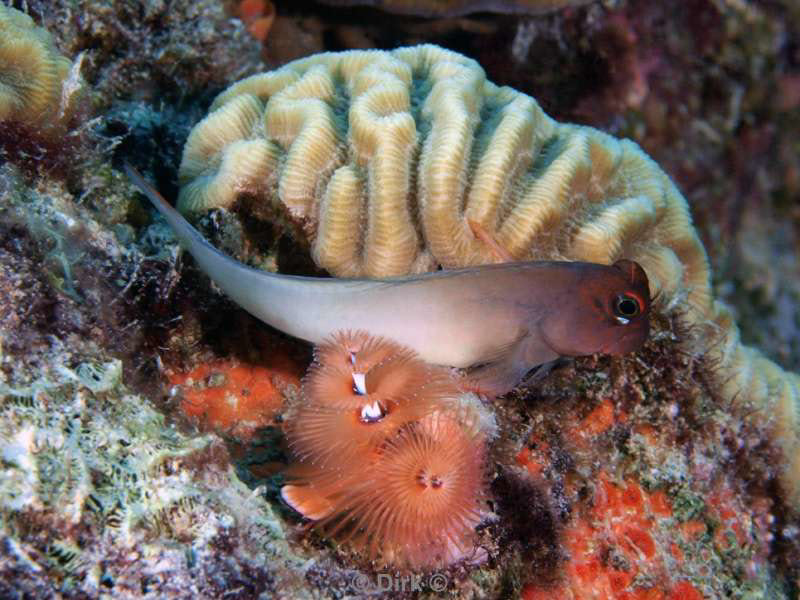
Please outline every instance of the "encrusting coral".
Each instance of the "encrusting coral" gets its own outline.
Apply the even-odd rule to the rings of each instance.
[[[177,388],[183,388],[181,407],[186,416],[200,420],[213,429],[232,434],[236,437],[247,439],[259,428],[272,424],[274,416],[280,409],[285,399],[283,392],[289,385],[299,384],[298,378],[286,369],[276,369],[265,366],[244,364],[237,361],[216,361],[212,363],[204,363],[185,373],[175,373],[169,376],[170,383]]]
[[[666,401],[655,394],[642,398],[638,394],[610,393],[590,365],[583,366],[595,382],[584,396],[579,391],[573,405],[548,406],[551,393],[563,398],[563,388],[582,376],[574,372],[553,377],[539,386],[540,397],[536,412],[544,417],[532,429],[515,458],[518,476],[548,490],[556,505],[565,502],[570,506],[570,516],[559,533],[567,560],[554,577],[530,577],[519,596],[528,600],[563,599],[662,600],[721,598],[732,594],[737,597],[783,597],[785,592],[769,582],[774,541],[782,535],[775,532],[775,499],[769,489],[758,490],[754,480],[731,477],[723,455],[750,435],[742,431],[730,436],[730,447],[709,431],[716,428],[718,434],[732,427],[747,427],[715,405],[713,397],[688,391],[691,386],[714,385],[710,380],[703,383],[705,367],[696,368],[686,381],[668,389],[687,401]],[[647,357],[637,366],[629,365],[624,374],[625,386],[659,372]],[[554,436],[550,434],[547,413],[558,418],[565,412],[575,417]],[[597,460],[611,448],[620,454],[625,467],[621,469],[612,461]],[[686,421],[680,426],[673,420],[679,412]],[[665,360],[669,358],[669,344],[664,344]],[[518,510],[529,502],[511,504]],[[509,501],[498,494],[500,504]],[[684,355],[679,361],[695,360]]]
[[[482,418],[479,405],[471,401],[470,394],[460,394],[455,381],[444,368],[429,366],[395,343],[360,332],[338,334],[317,349],[315,363],[305,383],[303,404],[292,418],[288,439],[299,461],[287,472],[291,483],[282,488],[283,499],[304,516],[315,521],[326,534],[386,564],[420,569],[449,564],[475,555],[475,528],[483,516],[486,496],[485,443],[494,421]]]
[[[194,128],[187,141],[179,174],[182,185],[178,205],[185,213],[200,213],[215,207],[230,208],[243,197],[256,216],[291,225],[309,245],[314,261],[334,275],[379,277],[493,262],[496,257],[489,238],[516,260],[549,259],[611,263],[623,257],[642,263],[663,307],[682,309],[684,322],[694,327],[690,350],[704,352],[714,367],[723,395],[745,415],[754,412],[772,429],[774,441],[785,455],[779,478],[791,505],[800,506],[800,379],[742,344],[729,310],[712,296],[707,255],[693,227],[686,201],[669,178],[634,142],[614,138],[595,129],[553,121],[530,96],[489,82],[478,64],[464,56],[433,46],[418,46],[390,51],[359,51],[320,54],[296,61],[275,71],[246,78],[216,97],[209,115]]]
[[[63,134],[66,126],[76,110],[81,97],[83,85],[79,72],[79,62],[74,65],[58,51],[50,34],[44,29],[35,25],[29,16],[15,9],[0,4],[0,127],[16,126],[25,128],[28,132],[47,137]]]

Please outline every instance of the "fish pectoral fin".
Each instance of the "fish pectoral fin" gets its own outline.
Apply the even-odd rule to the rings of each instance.
[[[468,368],[463,386],[472,391],[491,396],[500,396],[510,391],[520,383],[531,369],[541,364],[554,360],[559,356],[543,343],[538,343],[525,331],[512,342],[494,352],[479,364]]]
[[[528,370],[527,365],[523,365],[509,357],[509,358],[496,361],[469,368],[461,386],[470,391],[488,396],[496,397],[501,396],[510,391],[523,379]]]
[[[527,384],[538,381],[544,378],[553,370],[566,364],[568,364],[569,360],[562,357],[561,357],[545,362],[535,367],[530,371],[526,380]]]

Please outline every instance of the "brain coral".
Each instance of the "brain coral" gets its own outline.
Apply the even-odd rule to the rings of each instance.
[[[553,121],[529,95],[488,82],[481,67],[470,58],[427,44],[390,51],[358,51],[318,54],[235,83],[215,99],[209,115],[194,128],[187,141],[180,169],[179,208],[186,213],[200,213],[214,207],[230,208],[242,196],[260,216],[293,224],[306,240],[316,262],[334,275],[378,277],[493,262],[497,253],[481,230],[517,259],[582,260],[609,264],[623,257],[642,263],[663,306],[682,306],[685,321],[697,332],[694,341],[716,367],[722,395],[747,413],[756,407],[786,457],[780,478],[792,503],[800,504],[800,379],[740,343],[738,330],[727,308],[712,297],[707,255],[692,225],[687,202],[668,177],[633,141],[616,139],[593,128]]]
[[[57,131],[73,114],[82,84],[78,75],[71,77],[72,63],[59,53],[49,33],[42,28],[36,26],[30,17],[23,13],[0,4],[0,124],[15,123],[48,134]]]

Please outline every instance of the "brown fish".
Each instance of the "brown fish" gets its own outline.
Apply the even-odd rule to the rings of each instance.
[[[132,168],[125,166],[129,176],[159,210],[203,271],[229,296],[254,316],[288,334],[318,344],[339,330],[363,330],[390,339],[415,350],[422,359],[434,364],[473,369],[472,380],[479,391],[499,395],[515,387],[531,368],[562,356],[577,356],[595,353],[623,354],[638,349],[648,337],[650,298],[647,276],[639,264],[623,259],[611,266],[578,262],[520,262],[488,265],[381,280],[316,278],[274,274],[251,268],[217,251]]]

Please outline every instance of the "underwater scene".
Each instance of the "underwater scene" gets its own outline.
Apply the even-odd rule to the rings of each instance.
[[[784,0],[0,0],[0,599],[259,599],[788,600],[800,598],[800,3]]]

